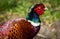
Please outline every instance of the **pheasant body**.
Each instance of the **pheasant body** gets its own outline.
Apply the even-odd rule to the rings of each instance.
[[[3,38],[12,39],[30,39],[34,37],[36,35],[37,31],[34,30],[36,29],[32,26],[34,25],[31,25],[31,23],[23,19],[17,19],[19,20],[15,19],[17,20],[11,20],[3,24],[5,25],[0,28],[0,33],[3,33],[1,34],[0,35],[1,38],[0,39],[5,39]],[[35,30],[38,30],[39,32],[39,26],[38,29]],[[23,23],[24,21],[24,25]]]

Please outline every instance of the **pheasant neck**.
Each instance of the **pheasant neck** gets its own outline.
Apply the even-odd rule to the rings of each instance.
[[[38,32],[40,29],[40,22],[41,22],[39,18],[39,14],[38,16],[35,12],[30,12],[26,18],[27,21],[28,19],[28,23],[29,22],[33,25],[34,29],[33,27],[34,32],[33,30],[33,36],[35,36]]]
[[[36,12],[32,12],[28,13],[28,16],[26,18],[26,19],[31,21],[35,23],[40,23],[41,22],[39,18],[39,16],[40,15],[36,14]]]

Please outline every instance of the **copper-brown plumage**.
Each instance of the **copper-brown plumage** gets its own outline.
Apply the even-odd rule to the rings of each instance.
[[[12,20],[12,21],[9,21],[4,24],[5,26],[7,26],[8,25],[8,27],[5,28],[5,32],[4,31],[2,31],[2,35],[0,34],[1,38],[0,39],[2,39],[2,38],[5,39],[6,38],[6,39],[32,39],[36,35],[37,32],[34,31],[35,29],[32,24],[32,26],[31,23],[23,19],[22,20],[20,19],[20,20]],[[7,25],[5,25],[7,23]],[[39,29],[37,29],[39,31]],[[6,33],[4,34],[4,33]],[[2,27],[1,27],[2,28]],[[4,28],[4,27],[3,28]],[[1,30],[1,29],[0,29]],[[3,29],[2,30],[3,30]],[[1,31],[0,31],[1,32]],[[6,32],[7,31],[7,32]]]

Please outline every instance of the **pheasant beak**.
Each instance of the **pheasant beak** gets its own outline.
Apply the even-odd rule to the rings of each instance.
[[[45,11],[49,9],[47,8],[46,6],[44,9]]]

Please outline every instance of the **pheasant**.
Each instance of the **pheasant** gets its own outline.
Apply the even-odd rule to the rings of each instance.
[[[40,26],[41,21],[40,20],[39,15],[42,15],[43,14],[45,10],[45,6],[42,4],[36,4],[31,10],[28,14],[26,18],[27,19],[22,18],[14,19],[15,20],[10,20],[4,23],[1,23],[0,26],[0,39],[33,39],[35,35],[39,32],[40,28],[41,24]]]

